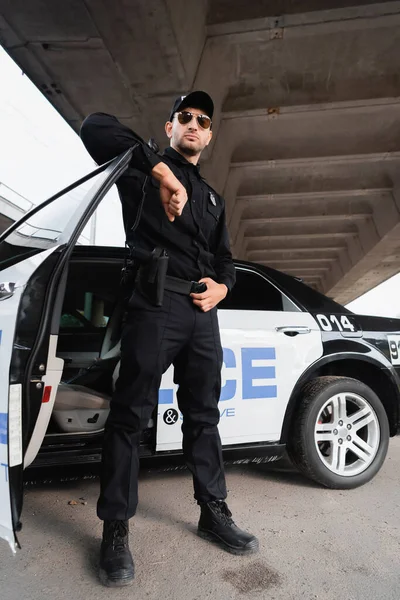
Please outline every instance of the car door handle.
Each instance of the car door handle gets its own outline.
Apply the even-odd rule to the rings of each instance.
[[[295,336],[299,334],[307,334],[311,332],[310,328],[306,326],[280,326],[275,328],[277,332],[283,333],[289,336]]]

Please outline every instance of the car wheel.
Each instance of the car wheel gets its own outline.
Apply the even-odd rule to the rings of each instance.
[[[301,400],[293,419],[288,447],[290,457],[302,472],[315,481],[329,488],[348,489],[362,485],[372,479],[380,469],[386,457],[390,435],[388,419],[384,407],[375,392],[358,380],[346,377],[327,376],[315,379],[307,383],[302,390]]]

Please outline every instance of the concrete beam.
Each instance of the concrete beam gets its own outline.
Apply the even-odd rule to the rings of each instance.
[[[243,21],[234,24],[234,33],[210,38],[219,41],[221,46],[229,44],[238,57],[238,82],[230,88],[225,104],[230,109],[242,107],[259,106],[281,107],[290,104],[304,104],[307,97],[316,102],[338,100],[365,98],[382,95],[398,95],[392,92],[396,86],[391,85],[389,62],[374,59],[375,70],[370,69],[371,63],[365,57],[375,51],[377,57],[386,57],[390,49],[386,42],[387,37],[394,35],[399,22],[399,3],[390,3],[390,7],[382,7],[378,2],[373,5],[373,18],[365,15],[371,6],[352,7],[356,12],[351,12],[351,8],[307,13],[292,15],[281,15],[263,25],[262,20],[246,24],[253,30],[242,31]],[[351,62],[355,47],[365,60]],[[345,16],[350,9],[351,16]],[[290,23],[291,18],[297,22]]]
[[[347,304],[356,298],[399,272],[400,250],[399,246],[400,232],[400,224],[397,224],[388,235],[372,248],[370,252],[365,255],[350,272],[346,273],[342,278],[336,280],[336,284],[328,288],[329,294],[343,304]]]
[[[295,275],[295,276],[303,274],[310,276],[314,273],[325,273],[329,271],[330,266],[321,267],[317,266],[307,267],[289,267],[285,266],[284,272],[286,272]],[[258,263],[269,267],[269,263],[265,261]]]
[[[274,266],[272,265],[290,265],[299,266],[299,268],[317,265],[324,266],[330,268],[331,265],[335,263],[335,259],[332,259],[324,257],[315,257],[313,258],[310,257],[306,258],[288,258],[290,259],[283,258],[271,259],[260,261],[256,261],[262,264]]]
[[[206,0],[117,0],[110,2],[103,0],[67,0],[63,3],[55,3],[51,0],[32,0],[28,5],[22,0],[3,0],[0,9],[5,27],[0,32],[0,39],[12,56],[74,128],[78,129],[83,116],[95,110],[102,110],[116,115],[146,138],[153,134],[162,144],[164,137],[161,129],[167,118],[174,96],[190,91],[205,42]]]
[[[308,234],[289,235],[262,236],[246,238],[246,255],[249,256],[252,251],[272,249],[290,250],[313,249],[315,252],[315,248],[320,249],[324,248],[337,249],[347,249],[346,240],[357,238],[356,234],[350,233],[339,233],[327,235],[323,233],[321,234]]]
[[[256,218],[258,216],[261,220],[265,217],[271,218],[278,217],[288,217],[297,212],[299,220],[309,216],[322,216],[320,217],[335,216],[368,215],[373,215],[373,203],[363,199],[337,199],[333,202],[328,200],[312,199],[313,200],[295,202],[282,200],[278,202],[276,200],[246,203],[242,213],[242,219],[245,220]],[[390,192],[385,198],[379,198],[380,203],[386,205],[393,202]]]
[[[318,192],[312,191],[305,191],[298,193],[264,194],[237,196],[236,203],[231,216],[229,227],[231,234],[234,239],[239,227],[241,220],[249,217],[251,213],[256,213],[262,218],[265,211],[272,216],[274,209],[279,210],[302,214],[313,207],[317,207],[322,212],[327,213],[331,211],[335,213],[339,212],[343,209],[346,213],[350,207],[355,207],[357,200],[361,198],[367,202],[371,202],[375,200],[377,202],[387,199],[391,201],[391,189],[380,188],[382,189],[350,190],[330,190]]]
[[[399,161],[399,153],[395,152],[400,149],[391,124],[394,119],[400,118],[400,98],[381,98],[380,99],[322,104],[282,107],[279,114],[269,114],[269,109],[253,110],[231,113],[229,119],[224,115],[213,151],[218,160],[204,164],[204,171],[209,180],[220,190],[224,192],[229,215],[238,193],[244,194],[240,188],[243,181],[243,176],[236,176],[235,169],[246,169],[246,179],[254,171],[267,169],[272,170],[284,168],[294,171],[315,165],[314,177],[321,169],[335,168],[339,170],[344,155],[348,156],[348,165],[344,169],[359,168],[365,163],[380,163],[384,160]],[[312,143],[309,136],[310,129],[313,131]],[[350,141],[347,132],[351,130],[352,134]],[[231,162],[229,176],[227,177],[229,162]],[[366,119],[369,123],[368,129],[365,126]],[[377,181],[373,187],[380,187]],[[362,187],[370,187],[368,182]],[[388,148],[392,149],[388,157]],[[381,149],[385,152],[376,152]]]
[[[241,223],[235,243],[232,246],[236,258],[246,259],[246,245],[250,239],[267,236],[272,237],[278,236],[290,238],[305,235],[312,236],[324,234],[328,239],[331,235],[340,234],[359,236],[360,227],[364,226],[363,222],[354,223],[349,221],[344,221],[338,222],[333,219],[328,219],[322,222],[310,222],[304,223],[300,221],[264,223],[254,225],[250,228],[246,227],[244,223]],[[360,248],[360,244],[357,238],[349,238],[349,248],[353,245],[356,249]]]
[[[382,249],[385,248],[392,250],[394,232],[398,231],[400,220],[400,213],[395,199],[396,191],[392,197],[393,202],[382,207],[374,207],[373,220],[368,220],[360,230],[360,244],[362,248],[362,253],[359,253],[358,260],[353,262],[353,267],[346,272],[349,278],[354,277],[354,273],[357,274],[365,270],[365,258],[369,257],[370,263],[373,264],[375,256],[379,256],[382,261]],[[332,273],[327,281],[328,289],[337,289],[339,279],[334,279]],[[390,256],[386,258],[390,263]]]
[[[359,261],[340,279],[328,278],[327,285],[330,294],[335,296],[341,303],[348,303],[385,280],[399,272],[400,250],[400,193],[397,186],[393,191],[393,205],[389,211],[380,211],[377,224],[374,232],[371,225],[369,231],[364,232],[364,236],[361,241],[363,245],[363,254]]]
[[[343,199],[343,197],[350,198],[370,198],[374,199],[378,195],[391,195],[391,188],[374,188],[372,189],[331,190],[323,191],[307,191],[276,194],[269,194],[269,193],[254,195],[238,195],[236,199],[237,203],[241,203],[250,204],[254,202],[259,203],[273,201],[279,202],[284,201],[297,203],[301,201],[319,200],[323,201],[330,200]]]
[[[233,161],[231,165],[232,171],[242,169],[249,172],[260,170],[281,168],[290,169],[297,167],[322,166],[360,165],[392,162],[397,163],[400,159],[400,151],[390,152],[365,154],[334,156],[310,157],[275,160],[243,161]]]
[[[258,250],[247,253],[248,260],[256,262],[262,260],[269,261],[267,260],[280,259],[291,260],[308,259],[309,257],[318,256],[319,258],[337,260],[339,259],[340,253],[346,253],[346,249],[341,247],[323,248],[294,249],[263,250]]]
[[[319,27],[330,27],[330,32],[338,28],[348,27],[352,29],[356,27],[369,28],[372,20],[380,19],[390,27],[392,23],[391,18],[396,17],[400,10],[400,2],[396,1],[388,2],[378,2],[367,5],[363,3],[359,6],[354,6],[335,8],[333,4],[330,10],[318,10],[304,11],[292,14],[281,14],[281,5],[278,9],[278,14],[270,14],[274,2],[269,2],[268,16],[260,16],[267,11],[264,6],[257,18],[249,19],[234,20],[235,10],[234,3],[230,2],[230,9],[223,22],[209,23],[207,27],[207,34],[210,38],[220,36],[224,36],[226,42],[234,43],[246,36],[246,42],[250,36],[257,41],[264,39],[262,35],[264,31],[267,40],[281,40],[291,29],[301,28],[301,35],[311,34]],[[209,9],[209,21],[213,16],[215,2],[211,2]]]
[[[276,222],[283,223],[296,223],[300,221],[306,223],[322,223],[327,219],[331,221],[341,222],[344,221],[365,221],[371,214],[367,212],[362,212],[357,214],[322,215],[309,215],[297,217],[285,216],[286,217],[277,216],[269,218],[261,218],[259,219],[255,218],[243,219],[242,222],[246,228],[252,225],[259,225]]]

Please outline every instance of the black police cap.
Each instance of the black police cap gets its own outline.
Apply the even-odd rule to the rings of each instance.
[[[212,119],[214,110],[214,106],[213,102],[211,98],[206,92],[202,91],[194,91],[185,96],[179,96],[175,101],[172,110],[170,114],[170,121],[172,121],[174,114],[188,107],[195,108],[205,111],[203,112]]]

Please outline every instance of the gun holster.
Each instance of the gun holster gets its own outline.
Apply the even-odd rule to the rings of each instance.
[[[136,274],[135,287],[150,303],[156,306],[162,306],[169,258],[167,252],[163,249],[159,248],[155,248],[149,255],[147,260],[141,262]]]

